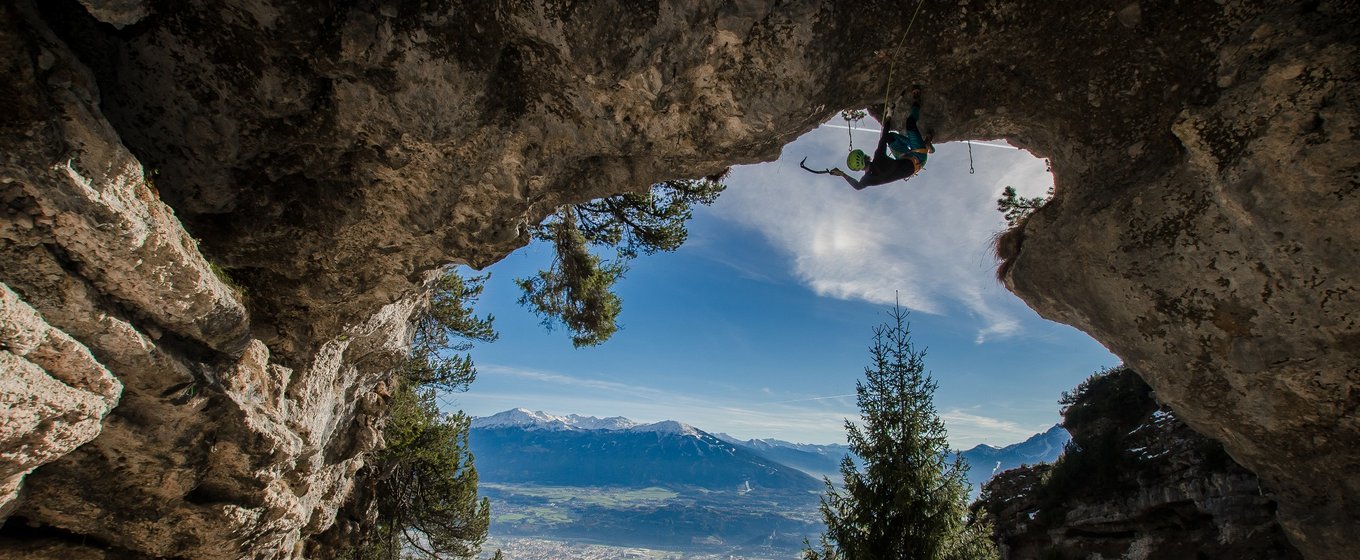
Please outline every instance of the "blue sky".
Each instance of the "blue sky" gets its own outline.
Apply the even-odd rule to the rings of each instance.
[[[512,279],[528,276],[549,263],[549,248],[537,243],[486,269],[492,274],[477,309],[494,314],[501,339],[472,350],[481,375],[468,392],[446,396],[445,405],[481,417],[517,406],[551,413],[625,417],[646,422],[670,419],[743,438],[773,438],[810,443],[843,442],[843,420],[859,416],[852,394],[867,362],[872,326],[883,322],[896,297],[909,310],[913,341],[927,351],[926,366],[937,382],[936,405],[957,448],[1017,442],[1058,422],[1057,397],[1096,370],[1119,362],[1086,334],[1037,316],[995,280],[989,240],[1006,225],[994,203],[1004,186],[1013,185],[1025,196],[1040,196],[1053,184],[1044,162],[1019,149],[973,145],[975,174],[969,174],[968,147],[963,143],[942,144],[918,178],[856,192],[838,178],[801,172],[797,163],[806,156],[810,167],[843,166],[850,136],[839,117],[785,147],[778,161],[732,169],[727,190],[713,206],[696,209],[688,241],[679,251],[637,258],[617,288],[623,302],[620,331],[602,346],[575,350],[564,330],[544,331],[537,318],[516,303],[519,293]],[[855,146],[872,150],[878,124],[866,119],[854,133]]]

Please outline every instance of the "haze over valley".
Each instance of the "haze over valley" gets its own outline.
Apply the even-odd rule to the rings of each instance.
[[[581,558],[604,558],[631,553],[623,549],[645,549],[656,555],[681,554],[690,559],[716,554],[744,558],[787,558],[798,555],[804,539],[815,540],[823,527],[816,507],[827,477],[839,484],[839,463],[850,451],[844,444],[802,444],[773,439],[741,440],[676,421],[642,424],[625,418],[551,414],[519,408],[472,420],[469,445],[476,459],[483,494],[492,500],[493,521],[489,535],[494,541],[531,559],[550,560],[553,554],[586,554],[590,544],[601,547]],[[969,481],[979,484],[994,474],[1016,466],[1055,460],[1068,436],[1056,426],[1048,432],[1005,447],[979,445],[962,453],[967,461],[981,465],[969,471]]]

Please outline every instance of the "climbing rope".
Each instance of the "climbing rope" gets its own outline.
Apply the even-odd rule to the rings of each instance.
[[[897,57],[893,56],[890,64],[886,86],[884,102],[885,113],[884,120],[890,120],[891,110],[888,105],[892,91],[892,78],[896,63]],[[902,35],[897,46],[893,51],[900,51],[902,45],[909,34],[924,3],[924,0],[920,0],[906,29]]]

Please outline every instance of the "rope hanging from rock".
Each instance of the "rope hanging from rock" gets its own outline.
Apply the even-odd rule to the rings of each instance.
[[[891,112],[892,108],[888,105],[892,90],[892,79],[897,59],[897,56],[892,56],[892,60],[890,64],[886,85],[885,95],[883,104],[884,108],[884,120],[890,122]],[[920,0],[906,29],[899,40],[897,47],[893,48],[894,52],[901,50],[902,45],[909,34],[924,3],[924,0]],[[886,121],[883,126],[889,125]]]
[[[970,164],[970,175],[975,173],[973,162],[973,157],[971,149],[971,141],[967,141],[968,149]]]

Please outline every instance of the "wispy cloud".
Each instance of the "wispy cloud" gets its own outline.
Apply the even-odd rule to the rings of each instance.
[[[977,174],[969,174],[969,156],[965,143],[942,144],[926,169],[912,180],[855,191],[837,177],[804,173],[796,164],[806,156],[810,168],[842,166],[850,139],[840,131],[823,127],[788,145],[778,163],[736,168],[727,180],[730,187],[714,208],[719,217],[755,230],[786,255],[793,276],[821,296],[889,304],[897,297],[909,309],[932,314],[964,314],[976,318],[978,343],[1019,333],[1018,302],[993,280],[989,241],[1005,225],[994,204],[1004,186],[1013,185],[1024,196],[1042,195],[1052,183],[1044,162],[1021,150],[986,150],[972,155]],[[871,149],[878,135],[858,129],[855,139],[857,147]]]
[[[624,416],[639,422],[677,420],[713,432],[725,432],[742,439],[774,438],[813,443],[844,443],[844,421],[858,422],[860,414],[852,394],[812,396],[770,401],[753,400],[746,395],[724,391],[714,394],[674,391],[563,374],[557,372],[496,365],[480,365],[483,376],[469,393],[444,395],[441,401],[447,410],[462,409],[474,416],[486,416],[512,408],[521,407],[556,414],[577,414],[600,416]],[[952,447],[965,448],[981,443],[1001,444],[1021,440],[1043,429],[985,416],[974,411],[952,409],[939,414],[946,424]],[[504,382],[506,389],[495,388]]]
[[[771,402],[766,404],[781,404],[816,401],[838,399],[836,400],[856,397],[856,394],[846,394],[842,395],[838,395],[814,397]]]
[[[945,422],[952,446],[958,449],[966,449],[981,443],[988,443],[994,445],[1022,441],[1036,433],[1043,431],[1046,427],[1022,426],[1014,422],[976,414],[960,409],[954,409],[940,413],[941,419]]]
[[[482,372],[496,375],[520,378],[540,384],[549,384],[596,391],[602,391],[634,398],[651,400],[673,396],[665,392],[646,387],[608,381],[578,377],[553,372],[491,364],[478,366]]]
[[[737,272],[740,277],[772,285],[780,282],[765,271],[750,263],[731,258],[721,253],[715,252],[703,253],[703,257]]]

